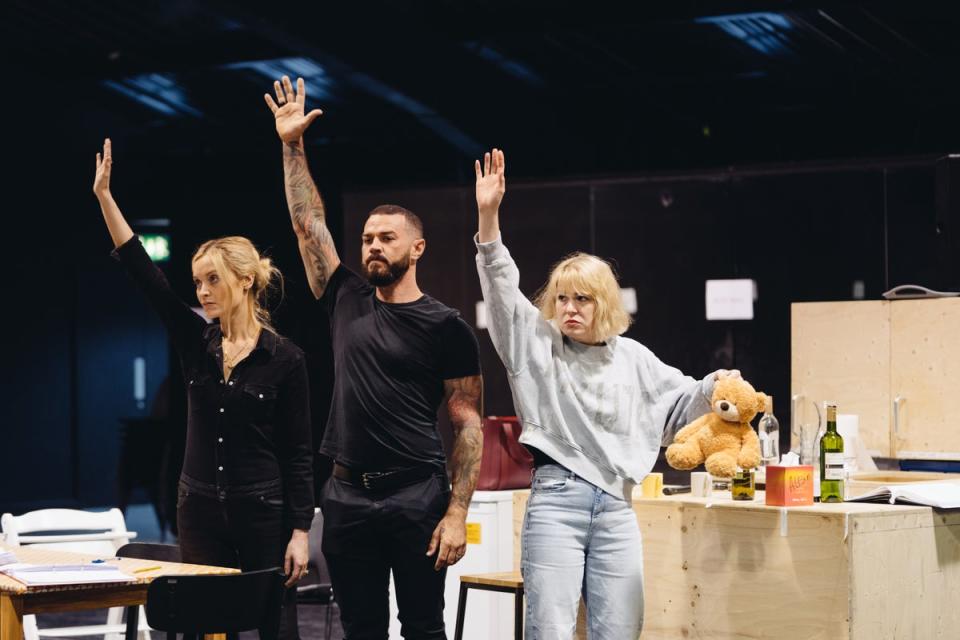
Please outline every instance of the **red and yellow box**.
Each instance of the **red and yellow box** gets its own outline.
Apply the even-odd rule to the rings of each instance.
[[[766,467],[765,490],[765,504],[775,506],[801,506],[813,504],[813,469],[812,465],[786,466],[779,466],[774,465]]]

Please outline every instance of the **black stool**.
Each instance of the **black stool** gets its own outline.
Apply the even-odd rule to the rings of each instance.
[[[519,572],[501,572],[500,573],[468,574],[460,576],[460,586],[455,633],[455,640],[462,640],[468,590],[473,589],[509,593],[513,593],[515,597],[514,628],[514,640],[522,640],[523,634],[523,607],[524,591],[523,578]]]

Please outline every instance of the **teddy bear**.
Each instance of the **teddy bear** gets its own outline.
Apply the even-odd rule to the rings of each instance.
[[[728,377],[716,381],[711,400],[712,411],[698,418],[678,431],[673,442],[666,450],[666,460],[671,467],[681,470],[689,470],[705,463],[706,470],[715,477],[730,478],[736,474],[737,468],[750,469],[757,467],[761,460],[759,438],[749,423],[765,405],[767,397],[763,392],[758,392],[746,381],[740,378]]]

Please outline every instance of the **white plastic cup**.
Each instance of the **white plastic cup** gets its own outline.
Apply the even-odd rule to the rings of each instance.
[[[707,472],[691,472],[690,482],[691,484],[691,495],[695,497],[710,497],[712,494],[713,481],[711,475]]]

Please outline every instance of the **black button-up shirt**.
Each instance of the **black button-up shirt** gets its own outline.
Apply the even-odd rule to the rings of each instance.
[[[151,260],[135,236],[113,252],[145,294],[165,325],[180,359],[188,393],[187,443],[182,474],[193,484],[208,485],[220,499],[254,490],[263,491],[274,487],[283,495],[285,524],[292,528],[309,529],[314,515],[311,436],[307,372],[303,352],[289,340],[264,328],[252,352],[236,366],[228,381],[223,378],[222,335],[219,323],[209,324],[176,296],[162,272]]]

